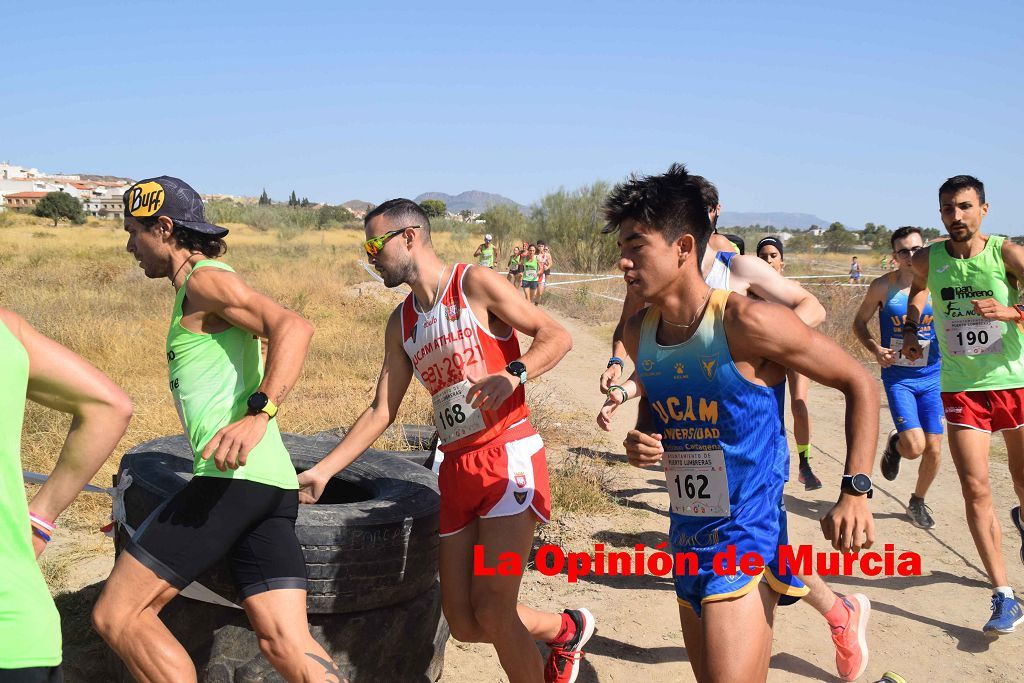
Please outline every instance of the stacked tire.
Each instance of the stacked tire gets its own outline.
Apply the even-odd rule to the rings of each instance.
[[[331,480],[317,505],[301,505],[295,527],[306,561],[308,580],[307,605],[311,632],[332,656],[348,681],[435,681],[440,678],[448,629],[441,612],[440,593],[437,579],[439,500],[436,476],[421,464],[393,453],[370,449]],[[161,618],[192,656],[202,681],[216,682],[283,681],[258,650],[257,639],[241,609],[179,596],[162,611]],[[193,454],[186,438],[180,435],[151,440],[126,452],[119,469],[118,480],[132,480],[124,491],[124,526],[118,524],[114,536],[118,554],[145,518],[191,479]],[[283,439],[298,472],[309,469],[334,447],[340,437],[329,432],[310,437],[285,434]],[[222,600],[239,603],[227,564],[223,560],[196,581]],[[116,681],[132,679],[113,661],[111,674]]]

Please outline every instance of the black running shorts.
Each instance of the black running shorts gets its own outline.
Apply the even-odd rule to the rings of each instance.
[[[251,481],[196,476],[183,489],[152,513],[139,528],[125,550],[180,591],[227,554],[236,585],[243,600],[256,594],[275,589],[306,589],[306,571],[304,559],[294,530],[298,507],[298,492]]]
[[[61,683],[64,681],[60,665],[55,667],[35,667],[11,669],[0,669],[0,683]]]

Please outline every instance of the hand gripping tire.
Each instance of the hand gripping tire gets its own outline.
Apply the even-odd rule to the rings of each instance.
[[[318,504],[300,506],[295,530],[306,560],[308,578],[307,611],[322,614],[357,612],[405,602],[429,589],[436,579],[438,560],[439,496],[436,477],[427,469],[370,449],[332,479]],[[132,480],[124,495],[126,521],[131,528],[138,528],[149,514],[191,479],[193,455],[185,435],[158,438],[135,447],[124,454],[118,474],[130,473]],[[330,440],[287,434],[282,437],[297,471],[305,471],[321,459],[335,445]],[[239,602],[226,562],[220,561],[197,581],[226,599]],[[118,551],[128,542],[125,529],[118,529],[116,540]]]

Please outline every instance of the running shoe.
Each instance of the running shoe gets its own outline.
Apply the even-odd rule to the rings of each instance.
[[[992,595],[991,607],[992,615],[989,621],[983,627],[984,632],[991,635],[1008,634],[1014,632],[1016,626],[1024,622],[1024,610],[1014,597],[1008,597],[997,592]]]
[[[595,630],[595,620],[592,614],[585,608],[574,610],[563,610],[574,623],[575,630],[572,636],[565,642],[561,644],[553,644],[549,643],[550,651],[545,668],[544,675],[545,683],[574,683],[578,675],[581,661],[584,655],[582,649],[592,636]]]
[[[899,476],[901,461],[901,456],[897,448],[898,434],[896,430],[892,430],[889,435],[886,446],[882,454],[881,463],[881,472],[885,479],[891,481],[895,480]]]
[[[912,495],[908,507],[908,515],[913,525],[922,529],[931,529],[935,523],[931,515],[930,508],[926,504],[924,499]]]
[[[816,490],[822,488],[822,483],[818,477],[813,472],[809,463],[801,460],[799,467],[798,481],[804,485],[806,491]]]
[[[1021,561],[1024,563],[1024,520],[1022,520],[1022,510],[1020,506],[1012,508],[1010,513],[1012,521],[1020,533],[1022,541],[1020,552]]]
[[[869,655],[866,639],[866,631],[871,609],[870,600],[863,593],[840,597],[849,610],[849,618],[846,625],[832,628],[832,638],[836,648],[836,666],[839,677],[845,681],[853,681],[862,675],[867,666]]]

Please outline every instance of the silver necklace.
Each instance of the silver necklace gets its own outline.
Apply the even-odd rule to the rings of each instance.
[[[441,294],[440,289],[444,273],[447,267],[443,265],[441,270],[439,274],[438,280],[436,286],[435,294],[435,298],[431,304],[425,308],[427,311],[432,310],[436,304]]]
[[[685,324],[672,322],[662,317],[662,321],[671,326],[682,328],[690,328],[696,321],[698,316],[703,310],[709,299],[712,289],[709,288],[701,304],[695,312],[690,322]]]

